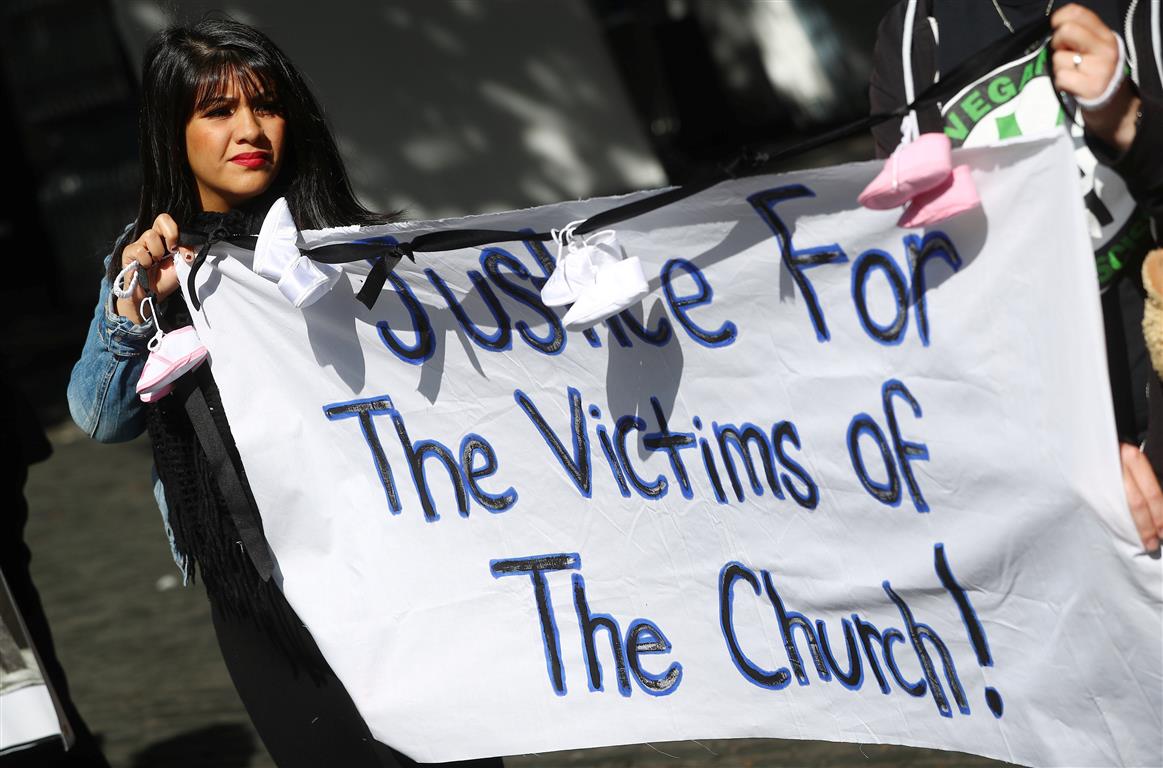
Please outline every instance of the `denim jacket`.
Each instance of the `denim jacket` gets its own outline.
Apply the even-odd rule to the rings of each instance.
[[[136,387],[146,360],[148,342],[155,332],[152,318],[139,325],[115,313],[111,281],[107,273],[112,254],[105,259],[106,274],[101,283],[98,300],[81,354],[71,373],[67,394],[71,415],[76,424],[91,437],[103,443],[128,441],[142,434],[146,427],[146,407],[137,396]],[[175,549],[163,487],[154,468],[152,475],[154,493],[174,558],[185,579],[185,566]]]

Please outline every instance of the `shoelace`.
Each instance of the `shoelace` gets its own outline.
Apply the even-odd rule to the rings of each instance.
[[[583,237],[582,240],[583,245],[588,246],[593,245],[594,241],[606,236],[616,237],[616,231],[613,229],[604,229],[592,233]]]
[[[575,252],[581,248],[591,246],[600,238],[616,236],[616,231],[612,229],[605,229],[593,232],[581,237],[576,234],[576,229],[587,220],[580,219],[571,222],[561,229],[550,229],[551,239],[557,244],[557,259],[559,263],[562,258],[562,251]]]
[[[152,352],[157,349],[166,334],[161,325],[154,303],[154,296],[150,292],[141,302],[139,306],[139,311],[140,315],[143,319],[150,318],[154,319],[155,332],[147,344],[147,348]],[[145,312],[148,306],[150,313]]]
[[[582,242],[581,238],[575,236],[575,232],[578,227],[585,222],[585,219],[580,219],[571,222],[561,229],[551,229],[550,232],[551,237],[557,246],[557,262],[560,263],[563,257],[563,250],[571,253],[577,250],[579,242]]]

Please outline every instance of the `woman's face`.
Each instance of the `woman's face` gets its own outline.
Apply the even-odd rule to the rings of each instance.
[[[186,125],[186,145],[188,161],[195,178],[203,212],[223,212],[229,210],[265,192],[278,175],[284,157],[285,121],[275,100],[261,95],[250,101],[236,79],[225,91],[193,114]]]

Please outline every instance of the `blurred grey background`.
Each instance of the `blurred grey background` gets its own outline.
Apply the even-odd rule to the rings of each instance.
[[[79,432],[66,414],[65,386],[97,298],[102,259],[136,209],[139,190],[136,130],[139,62],[148,37],[169,24],[195,21],[208,11],[220,11],[265,30],[296,62],[325,108],[361,199],[373,209],[404,209],[408,219],[459,216],[682,183],[700,170],[735,158],[743,146],[771,149],[787,146],[867,113],[867,79],[876,27],[890,0],[330,0],[325,3],[254,0],[178,3],[149,0],[0,0],[0,145],[7,149],[0,189],[0,250],[5,268],[0,287],[6,318],[0,353],[35,406],[55,446],[54,458],[32,467],[27,492],[32,513],[26,537],[34,553],[33,568],[77,702],[115,766],[270,766],[218,657],[201,586],[181,589],[150,491],[148,441],[101,447]],[[514,759],[518,766],[830,765],[986,765],[988,761],[948,753],[850,744],[744,740],[576,751]],[[871,158],[871,140],[861,136],[796,159],[789,167]]]

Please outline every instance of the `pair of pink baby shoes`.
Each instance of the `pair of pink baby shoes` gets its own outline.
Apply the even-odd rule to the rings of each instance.
[[[542,302],[549,307],[573,304],[563,317],[563,323],[568,331],[584,330],[641,301],[650,291],[638,257],[626,258],[613,230],[603,230],[583,238],[574,234],[574,230],[582,221],[576,221],[561,230],[552,231],[558,250],[556,267],[541,290]]]
[[[907,205],[898,222],[898,226],[904,228],[922,227],[937,223],[979,206],[980,200],[968,165],[952,166],[951,142],[944,133],[924,133],[911,142],[902,143],[886,161],[884,167],[874,180],[863,190],[858,199],[862,206],[876,210],[887,210]]]
[[[191,325],[166,333],[158,325],[156,333],[148,345],[150,352],[137,385],[136,390],[141,400],[147,403],[155,402],[170,394],[177,379],[186,373],[197,368],[207,357],[208,351]],[[152,301],[147,298],[143,304],[143,311],[147,304],[152,308]]]

